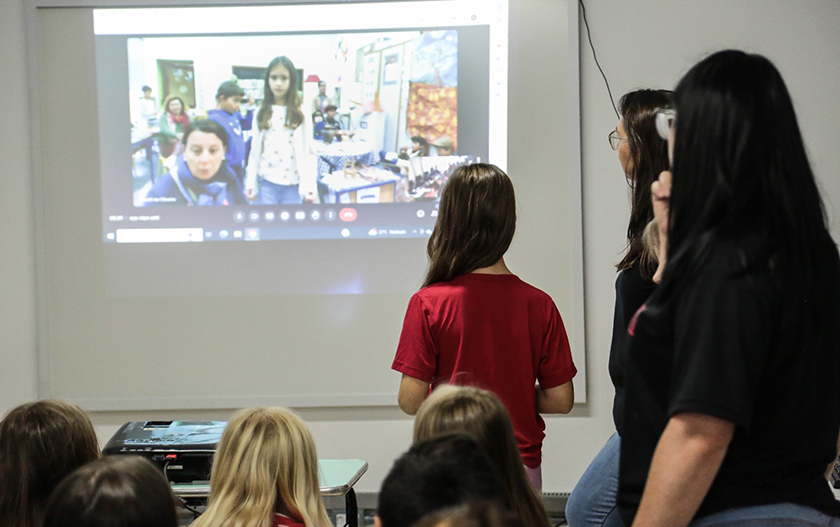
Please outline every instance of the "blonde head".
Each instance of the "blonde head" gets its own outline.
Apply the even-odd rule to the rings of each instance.
[[[473,437],[486,452],[504,485],[509,508],[529,526],[546,526],[550,525],[542,502],[526,475],[509,415],[501,401],[491,392],[478,388],[466,386],[441,385],[423,402],[418,411],[414,428],[414,441],[418,442],[453,433],[465,433]]]
[[[295,413],[283,408],[250,408],[239,411],[229,422],[222,436],[214,461],[211,477],[211,493],[206,511],[194,525],[198,527],[267,527],[272,525],[274,514],[279,512],[300,520],[308,527],[324,527],[330,524],[320,496],[317,457],[313,438],[305,424]]]

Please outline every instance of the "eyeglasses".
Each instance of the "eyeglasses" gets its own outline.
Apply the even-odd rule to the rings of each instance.
[[[676,110],[671,108],[662,108],[655,110],[654,115],[656,129],[661,138],[668,140],[670,139],[670,134],[676,119]]]
[[[617,130],[613,130],[608,136],[610,145],[613,150],[617,150],[619,147],[621,141],[626,140],[620,136]]]

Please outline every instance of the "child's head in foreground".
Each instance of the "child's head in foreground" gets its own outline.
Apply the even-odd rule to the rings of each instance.
[[[211,479],[211,493],[206,511],[196,523],[197,527],[219,526],[244,527],[270,525],[276,513],[284,514],[310,527],[321,527],[330,524],[321,497],[319,486],[317,457],[314,441],[304,422],[293,411],[278,407],[244,409],[235,414],[226,427],[214,458]]]
[[[175,499],[169,484],[161,471],[150,462],[141,457],[132,455],[119,455],[104,457],[81,467],[62,481],[53,494],[46,509],[43,527],[177,527],[178,521],[175,506]]]
[[[490,462],[473,438],[463,435],[450,435],[416,443],[396,461],[383,482],[379,495],[376,523],[376,527],[402,527],[411,525],[432,511],[463,504],[473,500],[486,500],[501,504],[504,499],[501,485]]]
[[[99,457],[99,444],[92,424],[88,416],[78,406],[58,400],[44,400],[21,405],[9,411],[0,423],[0,508],[0,525],[13,525],[17,527],[34,527],[39,525],[49,496],[62,479],[77,468]]]
[[[422,441],[448,434],[459,433],[466,434],[474,438],[487,455],[505,489],[506,505],[527,524],[533,526],[548,525],[548,519],[540,497],[535,491],[526,474],[509,414],[500,399],[493,392],[470,386],[440,385],[420,406],[415,420],[414,441]]]

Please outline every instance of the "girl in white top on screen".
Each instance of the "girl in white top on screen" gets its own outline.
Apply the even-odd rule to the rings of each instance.
[[[246,195],[249,200],[257,200],[261,204],[298,203],[316,201],[315,162],[305,149],[304,115],[301,109],[301,98],[297,88],[298,74],[293,62],[287,57],[279,56],[272,60],[267,68],[264,86],[264,98],[255,118],[255,131],[246,171]]]

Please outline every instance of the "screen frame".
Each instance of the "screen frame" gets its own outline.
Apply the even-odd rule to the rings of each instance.
[[[538,0],[559,3],[569,23],[565,37],[567,54],[562,58],[566,72],[565,100],[557,101],[563,108],[565,135],[565,162],[561,169],[565,173],[570,194],[563,203],[569,210],[570,225],[566,228],[574,254],[571,258],[572,288],[572,312],[564,311],[563,317],[573,323],[569,336],[579,373],[575,380],[575,398],[578,403],[587,402],[584,300],[582,188],[581,173],[579,29],[579,7],[576,0]],[[30,104],[34,211],[37,345],[38,351],[38,397],[54,396],[51,382],[49,333],[48,328],[47,211],[44,161],[41,154],[43,145],[41,131],[44,123],[38,98],[30,97]],[[39,62],[38,10],[52,8],[186,7],[242,5],[228,0],[27,0],[26,12],[28,74],[31,93],[40,94]],[[98,411],[207,408],[234,408],[254,404],[276,404],[277,400],[264,400],[257,397],[246,396],[212,400],[183,398],[171,401],[79,400],[75,401],[90,410]],[[349,396],[340,400],[307,397],[281,402],[294,407],[394,406],[394,396]],[[334,2],[314,1],[307,2],[293,1],[248,0],[248,5],[304,4],[325,4]]]

